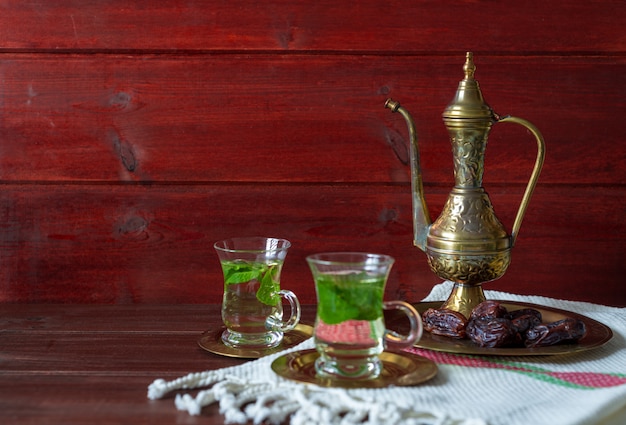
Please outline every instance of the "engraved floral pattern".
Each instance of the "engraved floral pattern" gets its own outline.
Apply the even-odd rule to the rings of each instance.
[[[489,255],[466,256],[441,254],[430,251],[427,252],[427,257],[430,268],[437,276],[443,279],[459,283],[470,284],[477,284],[497,279],[504,274],[510,263],[510,252],[509,250]]]
[[[454,163],[454,173],[456,186],[464,188],[473,187],[481,187],[484,169],[484,154],[487,141],[487,137],[486,133],[475,131],[468,131],[460,130],[451,138]]]
[[[482,234],[487,236],[502,237],[505,233],[503,226],[496,216],[492,205],[488,197],[485,193],[478,192],[470,195],[466,194],[458,194],[451,193],[444,206],[441,214],[434,227],[444,232],[448,232],[457,234],[461,233]]]

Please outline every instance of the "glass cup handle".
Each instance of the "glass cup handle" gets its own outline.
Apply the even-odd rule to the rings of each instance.
[[[423,328],[421,318],[419,314],[414,307],[406,302],[398,300],[383,302],[383,309],[388,310],[400,310],[406,315],[409,320],[411,329],[408,335],[401,335],[394,331],[387,329],[385,331],[384,340],[386,347],[395,350],[399,350],[410,347],[415,343],[420,340],[423,332]]]
[[[287,300],[290,306],[290,315],[289,319],[285,323],[284,321],[270,324],[271,330],[276,330],[286,332],[294,329],[297,324],[299,323],[301,314],[301,309],[299,301],[295,293],[289,290],[279,290],[278,295]]]

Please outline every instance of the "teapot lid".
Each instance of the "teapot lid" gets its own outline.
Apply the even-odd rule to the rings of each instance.
[[[473,52],[466,52],[466,61],[463,67],[465,78],[460,82],[454,99],[446,108],[442,114],[444,119],[492,119],[494,115],[493,111],[484,100],[478,82],[473,78],[476,68],[473,61]]]

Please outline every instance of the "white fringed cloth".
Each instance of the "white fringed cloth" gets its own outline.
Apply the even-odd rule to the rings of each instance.
[[[589,351],[551,356],[510,357],[479,356],[436,352],[415,348],[410,351],[435,361],[440,371],[434,379],[414,387],[392,387],[377,389],[331,389],[290,381],[276,375],[270,366],[274,359],[290,351],[313,348],[312,338],[288,350],[234,367],[193,373],[171,381],[157,379],[148,387],[148,399],[158,399],[176,390],[175,407],[192,415],[199,415],[203,407],[217,402],[227,424],[240,424],[345,425],[548,425],[620,424],[626,415],[626,309],[533,296],[522,296],[494,291],[485,291],[487,298],[532,303],[577,312],[606,324],[612,329],[614,336],[607,344]],[[446,299],[452,284],[445,282],[435,286],[425,301],[437,301]]]

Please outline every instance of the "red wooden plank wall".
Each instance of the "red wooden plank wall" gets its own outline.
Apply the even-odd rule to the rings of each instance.
[[[7,0],[0,3],[0,302],[180,303],[220,303],[221,271],[211,244],[221,238],[246,235],[270,235],[288,238],[293,244],[283,273],[283,286],[295,290],[306,304],[316,300],[305,255],[328,250],[363,250],[387,253],[396,258],[386,297],[419,301],[439,279],[428,270],[424,254],[413,247],[406,127],[402,118],[383,108],[386,97],[394,97],[413,113],[418,130],[427,198],[434,219],[452,185],[452,159],[441,113],[453,96],[462,72],[465,51],[473,51],[483,95],[496,112],[527,118],[543,132],[548,147],[545,166],[513,251],[513,262],[504,277],[485,288],[626,306],[623,268],[626,233],[626,150],[621,136],[626,97],[626,4],[622,1],[527,1],[514,3],[483,1],[378,1],[184,1],[136,2],[109,0],[27,2]],[[522,127],[495,125],[487,150],[485,184],[501,220],[510,228],[534,160],[536,142]]]

